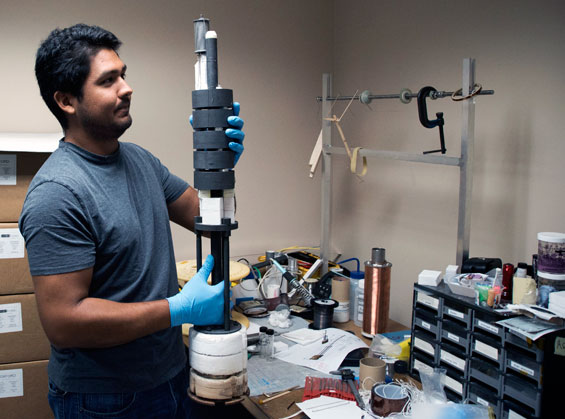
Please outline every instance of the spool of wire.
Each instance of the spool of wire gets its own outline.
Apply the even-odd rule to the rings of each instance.
[[[334,310],[339,304],[338,302],[332,299],[314,299],[312,303],[313,307],[313,323],[309,326],[313,329],[318,330],[327,328],[332,327],[333,321],[333,314]]]

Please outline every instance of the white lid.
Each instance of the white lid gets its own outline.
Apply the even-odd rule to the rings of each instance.
[[[561,281],[561,280],[565,281],[565,274],[554,274],[545,272],[538,270],[537,272],[537,276],[540,277],[547,279]]]
[[[556,243],[565,243],[565,233],[549,232],[539,232],[537,236],[538,240],[547,242]]]

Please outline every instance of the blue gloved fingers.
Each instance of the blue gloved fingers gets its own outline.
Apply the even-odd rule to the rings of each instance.
[[[228,116],[227,120],[228,124],[234,128],[239,129],[241,129],[242,128],[244,124],[244,120],[241,117],[237,116]]]
[[[233,102],[233,108],[234,114],[235,116],[239,116],[240,110],[240,103],[238,102]]]
[[[189,121],[192,127],[193,123],[193,116],[192,113],[189,117]]]
[[[203,276],[206,282],[213,268],[214,264],[214,258],[212,255],[208,255],[203,264],[201,268],[197,273],[195,276]]]
[[[226,136],[237,141],[241,143],[244,139],[246,134],[242,131],[237,129],[229,128],[225,131]]]

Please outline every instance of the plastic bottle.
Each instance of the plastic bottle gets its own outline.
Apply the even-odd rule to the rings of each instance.
[[[355,305],[356,291],[358,287],[359,282],[364,279],[364,272],[360,270],[360,262],[358,258],[350,258],[343,261],[340,261],[339,264],[342,265],[348,262],[355,261],[357,266],[355,270],[350,271],[350,276],[349,274],[350,282],[349,305],[349,316],[350,320],[354,320],[356,316]]]
[[[522,278],[526,278],[527,276],[527,264],[523,262],[519,262],[514,276],[517,277]]]
[[[355,302],[354,316],[353,320],[355,325],[359,327],[363,327],[363,318],[364,296],[364,281],[358,281],[358,285],[356,289],[355,298]]]

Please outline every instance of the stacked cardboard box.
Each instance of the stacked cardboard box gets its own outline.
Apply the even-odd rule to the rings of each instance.
[[[0,134],[0,337],[0,403],[2,407],[0,415],[4,418],[53,418],[47,399],[47,366],[50,350],[50,344],[44,332],[40,321],[23,238],[19,232],[17,224],[28,187],[34,175],[49,156],[45,149],[45,141],[35,152],[21,136]],[[51,137],[48,147],[52,150],[57,146]]]

